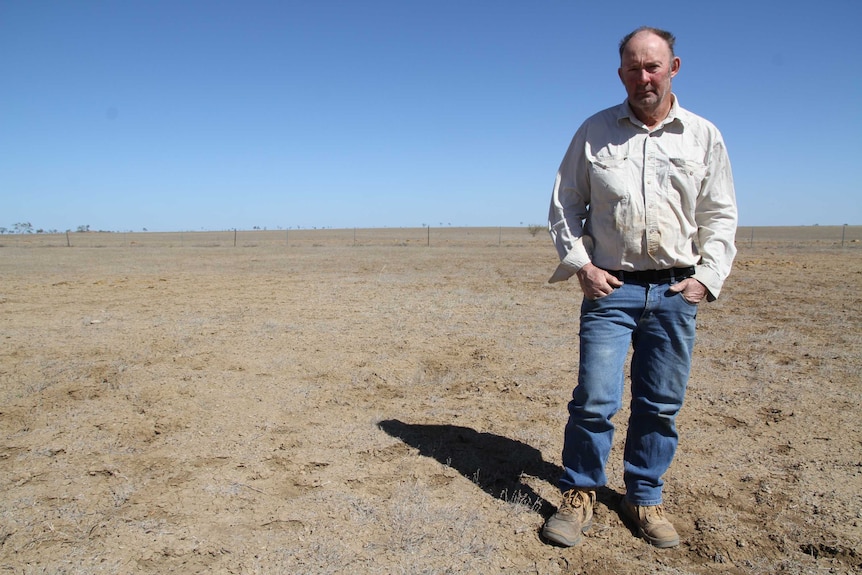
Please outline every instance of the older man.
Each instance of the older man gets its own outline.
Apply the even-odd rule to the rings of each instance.
[[[636,525],[639,535],[658,548],[679,545],[679,536],[662,509],[662,477],[671,464],[679,440],[674,421],[682,405],[689,376],[698,304],[717,298],[736,254],[734,243],[737,215],[731,169],[722,136],[712,123],[683,109],[670,88],[681,66],[675,53],[672,33],[643,26],[621,40],[619,76],[627,92],[627,101],[590,117],[577,131],[559,168],[551,201],[549,229],[562,262],[549,281],[562,281],[576,275],[583,292],[580,321],[580,361],[577,385],[572,394],[562,456],[564,472],[559,482],[564,500],[557,513],[548,519],[541,534],[549,541],[564,546],[576,545],[592,523],[595,489],[606,484],[605,468],[615,430],[611,418],[621,408],[627,352],[631,345],[631,410],[624,452],[625,495],[620,511]]]

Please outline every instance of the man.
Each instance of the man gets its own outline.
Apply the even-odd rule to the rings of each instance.
[[[576,133],[557,173],[550,210],[549,229],[562,262],[549,281],[564,281],[576,274],[584,295],[581,307],[579,381],[572,394],[562,456],[564,472],[559,481],[564,500],[557,513],[547,520],[542,532],[546,540],[564,546],[576,545],[591,524],[597,488],[606,484],[605,468],[615,430],[610,418],[621,408],[624,379],[624,366],[629,346],[634,349],[630,367],[632,402],[624,453],[625,494],[620,511],[636,525],[640,536],[656,547],[678,546],[680,537],[662,509],[662,477],[671,464],[678,440],[674,421],[681,406],[689,377],[698,303],[717,299],[736,252],[734,244],[737,214],[731,170],[722,136],[711,123],[681,108],[670,86],[681,65],[675,53],[672,33],[644,26],[627,35],[621,42],[619,76],[628,95],[625,102],[590,117]]]

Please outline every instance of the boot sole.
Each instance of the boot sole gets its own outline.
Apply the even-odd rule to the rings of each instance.
[[[653,538],[649,536],[640,528],[638,528],[638,535],[643,539],[653,546],[657,548],[670,548],[678,546],[680,542],[680,538],[662,540]]]
[[[633,516],[625,502],[621,502],[620,507],[625,518],[627,519],[637,528],[638,536],[646,541],[651,545],[657,548],[670,548],[678,546],[680,542],[679,536],[673,539],[659,539],[651,537],[640,527],[637,517]]]
[[[569,539],[562,534],[551,529],[543,528],[541,534],[544,539],[551,543],[564,547],[573,547],[583,540],[583,534],[587,532],[592,526],[592,518],[588,523],[583,526],[577,538],[573,540]]]

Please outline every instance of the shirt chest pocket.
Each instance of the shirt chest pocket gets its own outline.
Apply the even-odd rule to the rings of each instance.
[[[703,181],[706,175],[707,170],[706,166],[699,162],[682,158],[670,158],[670,178],[672,187],[678,191],[697,196],[700,192]]]
[[[631,184],[629,172],[632,168],[631,163],[626,156],[611,156],[591,159],[589,168],[591,195],[591,201],[595,203],[614,203],[628,197],[628,188]]]

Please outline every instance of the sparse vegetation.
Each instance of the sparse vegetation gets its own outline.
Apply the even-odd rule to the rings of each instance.
[[[543,283],[554,261],[552,246],[524,235],[523,226],[506,230],[507,249],[498,249],[497,231],[434,229],[453,243],[423,250],[422,233],[402,248],[403,230],[385,230],[362,250],[346,246],[354,230],[291,232],[296,248],[268,242],[269,231],[252,234],[256,247],[210,246],[197,234],[81,234],[72,240],[118,246],[140,239],[178,243],[150,243],[148,249],[35,249],[37,234],[4,239],[0,300],[5,354],[0,355],[0,472],[5,494],[0,500],[0,564],[15,573],[488,573],[705,575],[711,573],[852,573],[859,570],[858,449],[862,319],[851,304],[862,297],[862,284],[852,282],[813,291],[810,286],[839,268],[851,278],[862,272],[857,243],[840,250],[833,228],[806,226],[784,241],[763,235],[755,246],[741,245],[736,268],[719,301],[701,306],[692,382],[680,417],[681,451],[666,478],[666,507],[685,539],[679,550],[658,553],[633,535],[616,511],[622,488],[621,440],[610,454],[607,489],[600,491],[594,525],[579,548],[564,551],[540,542],[537,530],[558,500],[559,457],[566,407],[577,372],[577,313],[558,314],[578,302],[577,286]],[[628,405],[616,417],[618,439],[625,436]]]

